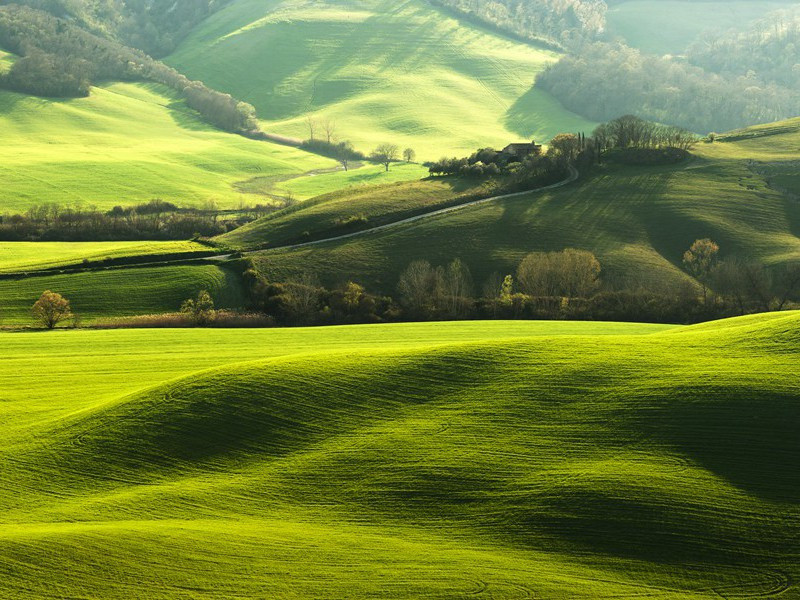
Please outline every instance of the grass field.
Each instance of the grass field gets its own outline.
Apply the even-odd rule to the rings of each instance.
[[[144,268],[123,268],[0,280],[0,325],[23,325],[31,323],[31,307],[43,291],[48,289],[61,294],[70,300],[73,311],[86,323],[101,317],[127,316],[178,311],[183,300],[196,296],[197,292],[204,289],[211,293],[218,308],[237,308],[243,306],[243,301],[240,278],[232,271],[214,264],[191,264],[168,266],[152,266]]]
[[[694,160],[676,166],[646,167],[606,165],[568,187],[473,207],[365,236],[288,251],[276,250],[254,255],[258,266],[270,280],[281,281],[309,271],[330,285],[354,280],[385,293],[394,293],[399,273],[413,260],[424,259],[440,265],[459,257],[470,267],[479,286],[493,272],[514,273],[519,260],[528,252],[574,247],[588,249],[598,256],[608,278],[667,290],[687,280],[679,265],[683,253],[695,239],[709,237],[721,245],[722,256],[741,255],[770,264],[800,260],[800,203],[770,186],[759,165],[766,164],[790,183],[799,173],[796,150],[800,145],[800,121],[796,120],[766,128],[753,129],[751,133],[774,133],[731,142],[697,145]],[[308,205],[289,215],[278,216],[272,227],[267,219],[231,236],[252,245],[258,239],[268,240],[282,231],[311,231],[332,222],[325,204]],[[379,201],[364,194],[360,212],[370,214],[368,203]]]
[[[13,63],[16,57],[12,54],[4,51],[0,48],[0,73],[5,72]]]
[[[97,262],[128,257],[187,254],[210,251],[209,247],[195,242],[187,241],[157,241],[151,242],[131,241],[121,242],[0,242],[0,273],[9,273],[33,271],[76,265],[80,265],[85,261]]]
[[[264,245],[277,246],[327,238],[400,220],[422,212],[427,212],[458,202],[471,195],[488,194],[493,185],[473,181],[449,178],[431,178],[421,181],[396,183],[353,190],[349,189],[324,195],[272,214],[221,236],[216,239],[228,246],[239,249],[250,249]]]
[[[611,7],[607,14],[607,27],[610,34],[624,39],[627,44],[652,54],[682,54],[692,42],[697,41],[703,33],[745,28],[753,22],[762,19],[766,13],[783,8],[793,3],[786,1],[736,0],[730,1],[709,1],[695,2],[684,0],[630,0]]]
[[[562,131],[592,130],[592,124],[566,110],[548,94],[532,87],[536,74],[558,57],[555,53],[506,39],[446,16],[421,0],[345,0],[338,2],[294,2],[275,0],[237,0],[202,23],[167,61],[184,73],[254,104],[267,129],[295,137],[307,138],[306,116],[335,121],[337,134],[366,152],[385,140],[415,148],[420,159],[433,159],[466,152],[487,145],[502,146],[517,139],[548,139]],[[253,69],[258,64],[269,64],[269,68]]]
[[[800,314],[784,312],[688,328],[572,323],[457,323],[243,331],[77,331],[3,334],[0,418],[0,597],[191,598],[635,598],[684,599],[797,597],[799,539],[798,414]]]
[[[47,202],[108,208],[161,198],[182,205],[197,206],[212,200],[224,207],[235,207],[241,202],[255,204],[263,199],[237,192],[234,183],[258,176],[299,174],[319,168],[336,167],[335,161],[276,144],[254,141],[212,129],[203,123],[167,90],[159,86],[118,83],[92,89],[91,97],[68,100],[49,100],[0,91],[0,145],[15,150],[5,154],[0,166],[0,211],[25,211],[30,205]]]

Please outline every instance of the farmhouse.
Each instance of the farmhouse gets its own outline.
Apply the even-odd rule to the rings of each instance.
[[[542,146],[535,143],[535,141],[531,141],[530,143],[513,143],[508,145],[500,152],[500,156],[506,160],[515,159],[520,160],[532,154],[538,154],[541,152]]]

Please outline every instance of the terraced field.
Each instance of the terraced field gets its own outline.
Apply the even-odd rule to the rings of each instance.
[[[593,124],[567,111],[549,95],[533,87],[536,74],[557,58],[555,53],[507,39],[445,15],[421,0],[343,0],[338,2],[262,0],[236,0],[201,24],[167,61],[184,73],[254,104],[266,129],[294,137],[309,138],[306,117],[311,116],[321,122],[315,134],[322,137],[321,123],[334,120],[338,137],[351,140],[365,152],[385,141],[415,148],[420,159],[436,159],[488,145],[502,146],[518,139],[548,139],[563,131],[591,130]],[[253,64],[269,65],[253,72]]]
[[[48,202],[109,209],[116,205],[130,205],[159,198],[184,206],[200,206],[211,200],[223,207],[237,207],[240,202],[254,204],[264,199],[243,194],[234,185],[257,176],[298,175],[315,169],[336,167],[335,161],[276,144],[254,141],[213,129],[205,124],[167,89],[153,85],[115,83],[92,89],[91,97],[68,100],[49,100],[0,91],[0,145],[15,151],[5,154],[0,166],[0,204],[3,212],[23,212],[32,205]]]
[[[795,184],[798,174],[797,150],[800,146],[800,119],[732,134],[727,142],[697,145],[693,160],[674,166],[646,167],[606,164],[585,175],[579,182],[559,189],[485,204],[363,236],[291,250],[268,250],[252,256],[269,280],[284,280],[309,272],[331,285],[351,279],[386,293],[394,292],[399,273],[413,260],[422,259],[443,265],[458,257],[470,267],[477,282],[483,282],[492,272],[513,273],[522,257],[529,252],[575,247],[590,250],[598,256],[608,278],[670,289],[688,280],[680,267],[681,256],[695,239],[709,237],[721,245],[723,256],[742,255],[771,265],[800,260],[800,202],[785,190]],[[287,214],[277,213],[273,226],[266,219],[230,236],[254,248],[258,240],[266,241],[302,222],[295,230],[312,232],[331,223],[323,202]],[[377,207],[387,200],[384,193],[369,197],[365,192],[359,212],[370,216],[370,202]]]
[[[711,598],[798,597],[798,457],[800,313],[782,313],[685,328],[606,324],[536,323],[460,323],[243,331],[81,331],[3,334],[0,436],[0,597],[203,598],[270,597],[295,598]]]

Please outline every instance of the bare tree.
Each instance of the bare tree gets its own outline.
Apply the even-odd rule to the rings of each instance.
[[[323,130],[325,134],[327,143],[330,144],[334,143],[336,128],[336,122],[328,118],[323,121]]]
[[[406,163],[410,163],[414,161],[416,158],[416,153],[414,149],[410,148],[406,148],[403,152],[403,157],[406,162]]]
[[[58,293],[46,289],[32,307],[32,312],[33,316],[36,321],[48,329],[54,329],[58,323],[73,317],[69,301]]]
[[[287,306],[293,318],[300,322],[310,322],[314,317],[318,309],[322,295],[322,289],[316,278],[308,274],[303,274],[298,278],[287,282],[285,286],[286,290],[286,300]]]
[[[473,280],[470,272],[468,268],[461,260],[457,258],[450,263],[447,268],[442,270],[441,278],[442,298],[444,304],[448,312],[452,316],[461,316],[466,313],[472,300],[473,290]]]
[[[600,282],[601,264],[591,252],[568,248],[561,252],[539,253],[531,253],[522,260],[517,270],[517,279],[523,291],[532,296],[588,297],[598,289]]]
[[[401,303],[414,312],[423,313],[431,307],[436,278],[435,271],[428,261],[418,260],[412,262],[400,276],[397,288],[400,295]]]
[[[307,127],[309,131],[309,139],[313,141],[315,138],[315,134],[317,127],[317,121],[310,115],[308,115],[305,120]]]
[[[388,173],[391,163],[397,161],[399,157],[399,149],[397,145],[385,143],[378,146],[373,152],[371,156],[372,160],[384,165]]]

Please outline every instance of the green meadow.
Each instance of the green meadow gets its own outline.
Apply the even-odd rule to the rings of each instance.
[[[673,287],[689,280],[681,268],[681,255],[696,239],[709,237],[721,245],[723,256],[745,256],[772,265],[800,259],[800,241],[796,225],[800,216],[800,205],[770,179],[769,172],[779,172],[783,181],[792,184],[799,173],[796,150],[800,145],[800,121],[795,120],[747,131],[746,138],[695,146],[693,159],[674,166],[641,167],[606,163],[567,187],[484,204],[362,236],[291,250],[268,250],[252,255],[261,271],[271,280],[282,281],[310,271],[331,286],[352,279],[382,292],[393,293],[399,273],[413,260],[422,259],[441,265],[460,257],[470,268],[479,285],[493,272],[513,273],[525,253],[576,247],[595,252],[608,278],[630,284]],[[235,243],[256,247],[256,240],[269,241],[286,231],[297,233],[331,226],[323,198],[316,204],[309,204],[290,214],[279,213],[252,225],[228,236]],[[392,188],[384,188],[381,193],[360,194],[359,210],[340,214],[380,215]],[[405,206],[398,197],[397,207]],[[419,185],[445,185],[425,182]]]
[[[183,254],[190,256],[194,253],[209,252],[209,247],[192,241],[166,241],[160,242],[123,241],[119,242],[0,242],[0,273],[15,273],[71,266],[81,266],[88,262],[99,262],[125,258],[141,257],[144,261],[148,258],[168,255],[177,258]]]
[[[70,299],[72,310],[87,324],[99,318],[173,312],[177,311],[185,299],[195,296],[201,290],[208,290],[213,296],[218,308],[238,308],[244,304],[240,278],[236,272],[220,265],[199,261],[195,264],[101,269],[72,273],[45,275],[38,274],[24,278],[0,279],[0,325],[13,326],[32,324],[31,307],[44,290],[52,290]]]
[[[798,414],[800,314],[783,312],[684,328],[593,323],[438,323],[275,330],[135,330],[2,333],[0,447],[0,597],[173,598],[608,598],[711,599],[797,596],[800,508],[797,502]]]
[[[319,120],[316,137],[325,137],[320,124],[327,120],[335,122],[336,134],[366,152],[385,141],[415,148],[420,159],[437,159],[487,145],[501,146],[519,139],[548,139],[562,131],[592,130],[593,124],[565,110],[549,95],[533,87],[536,74],[558,58],[558,54],[509,39],[452,18],[420,0],[373,0],[330,3],[242,0],[226,6],[199,26],[166,61],[190,76],[254,104],[266,130],[301,138],[308,138],[307,116]],[[253,64],[264,64],[265,68],[254,70]]]
[[[23,212],[32,205],[48,202],[106,209],[119,205],[125,206],[158,198],[183,206],[202,206],[211,201],[224,208],[263,202],[262,198],[241,194],[234,184],[259,176],[280,175],[299,175],[315,169],[336,167],[335,161],[276,144],[250,140],[213,129],[205,124],[167,89],[156,85],[114,83],[92,89],[91,97],[65,100],[53,100],[0,91],[0,144],[15,151],[5,154],[0,167],[0,203],[3,211]]]
[[[611,7],[607,14],[608,33],[624,39],[626,43],[647,53],[660,54],[682,54],[690,44],[698,40],[704,33],[726,31],[732,29],[744,29],[749,24],[763,18],[768,12],[785,8],[792,3],[784,1],[762,1],[746,0],[693,2],[685,0],[631,0],[618,3]]]

